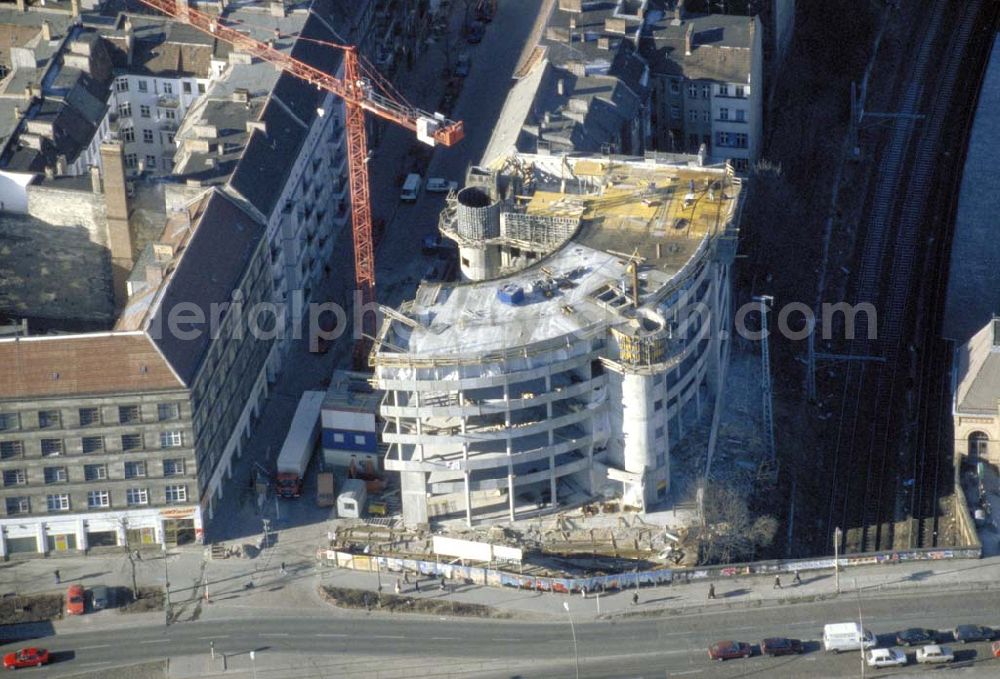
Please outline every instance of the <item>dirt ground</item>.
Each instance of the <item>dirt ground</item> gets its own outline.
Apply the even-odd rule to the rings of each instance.
[[[445,615],[469,617],[503,619],[512,617],[510,613],[484,605],[464,603],[443,599],[415,598],[399,595],[383,593],[378,599],[372,591],[325,586],[320,588],[321,596],[331,604],[343,608],[376,610],[393,613],[414,613],[432,615]],[[434,588],[433,584],[427,584],[427,588]]]

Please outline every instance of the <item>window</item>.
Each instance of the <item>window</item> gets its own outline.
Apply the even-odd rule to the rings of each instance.
[[[654,402],[654,411],[658,411],[662,410],[663,406],[663,401],[664,400],[660,399]]]
[[[130,102],[124,102],[118,104],[118,113],[120,117],[126,118],[131,117],[131,106]]]
[[[655,438],[658,439],[662,439],[664,435],[664,427],[660,426],[662,427],[657,427],[655,430]]]
[[[333,435],[333,439],[335,443],[343,443],[345,439],[344,434],[340,433],[334,433]]]
[[[0,431],[19,429],[19,419],[17,413],[0,413]]]
[[[693,109],[688,111],[688,118],[689,122],[698,122],[698,111]]]
[[[172,94],[173,92],[172,83],[166,82],[164,82],[162,86],[163,88],[163,92],[166,94]]]
[[[703,85],[702,88],[702,98],[705,99],[709,99],[710,97],[710,86],[708,85]]]
[[[157,405],[158,421],[174,420],[179,418],[179,404],[175,403],[162,403]]]
[[[198,93],[203,95],[206,91],[206,87],[204,83],[198,83]]]
[[[362,435],[355,435],[354,437],[356,446],[357,445],[364,445],[365,443],[365,437]]]
[[[121,130],[121,135],[123,142],[129,143],[134,142],[135,138],[135,132],[134,128],[128,127]]]
[[[749,163],[748,159],[744,158],[735,158],[731,160],[734,169],[738,171],[745,171],[748,169]]]
[[[187,500],[186,485],[168,485],[165,489],[165,498],[167,503],[175,503],[186,502]]]
[[[140,78],[137,82],[137,88],[139,92],[144,93],[148,92],[148,82]]]
[[[167,120],[175,120],[176,116],[176,112],[172,109],[165,109],[164,111],[164,115]]]
[[[156,156],[152,155],[146,155],[146,169],[156,169],[157,163]]]
[[[699,144],[698,138],[698,134],[689,134],[688,143],[689,147],[693,148],[697,148]]]
[[[748,144],[748,135],[745,133],[735,133],[735,146],[739,148],[747,148]]]
[[[103,437],[98,436],[82,437],[82,450],[83,454],[91,454],[101,452],[104,450],[104,444]]]
[[[735,89],[735,96],[741,98],[745,98],[746,94],[745,93],[745,87],[743,86],[736,86]]]
[[[680,94],[680,81],[675,79],[670,79],[670,92],[673,94]]]
[[[110,506],[110,495],[108,490],[101,490],[99,491],[88,491],[88,508],[105,508]]]
[[[86,481],[106,480],[108,477],[106,464],[90,464],[84,466],[84,477]]]
[[[119,92],[125,92],[129,91],[129,84],[127,78],[118,78],[115,83],[116,91]]]
[[[26,471],[22,469],[9,469],[3,471],[3,483],[5,487],[8,486],[25,485],[27,481]]]
[[[66,467],[46,467],[44,470],[44,481],[46,484],[61,483],[67,482],[68,478]]]
[[[80,424],[82,426],[88,426],[96,424],[100,424],[100,412],[98,408],[80,408],[78,412]]]
[[[137,155],[134,153],[125,154],[125,166],[130,169],[135,169],[137,166]]]
[[[141,461],[136,462],[125,462],[125,479],[140,479],[146,476],[146,463]]]
[[[46,429],[59,427],[60,423],[60,415],[58,410],[38,411],[39,428]]]
[[[160,433],[160,444],[161,448],[173,448],[182,446],[182,433],[179,431],[165,431]]]
[[[46,496],[47,504],[47,508],[49,512],[68,511],[70,508],[70,498],[69,494],[52,494]]]
[[[672,119],[680,119],[681,116],[680,107],[675,105],[670,107],[670,114]]]
[[[167,144],[173,144],[175,139],[175,137],[174,133],[168,133],[167,136]]]
[[[719,95],[724,96],[729,96],[729,89],[728,84],[719,84],[718,91]]]
[[[696,98],[698,93],[698,89],[696,84],[692,83],[688,85],[688,94],[690,98]]]
[[[2,441],[0,444],[0,459],[11,459],[21,457],[23,456],[23,441]]]
[[[129,506],[146,505],[148,504],[148,490],[145,488],[129,488],[126,492],[126,501]]]
[[[728,146],[730,142],[729,141],[729,134],[726,132],[718,132],[718,144],[721,146]]]
[[[183,476],[185,472],[185,464],[184,459],[165,459],[163,462],[163,475],[166,477],[179,476]]]
[[[60,439],[41,439],[41,452],[43,457],[53,456],[57,456],[63,453],[63,441]]]
[[[143,129],[142,134],[143,132],[143,142],[149,144],[154,143],[154,135],[152,130],[148,129]]]
[[[182,82],[182,89],[183,93],[187,94],[191,94],[192,92],[192,87],[190,82]]]
[[[26,514],[30,513],[30,499],[26,497],[11,497],[6,499],[6,511],[7,515],[13,515]]]
[[[151,108],[147,105],[140,105],[140,116],[143,118],[151,118]]]
[[[735,109],[734,112],[735,116],[735,120],[739,122],[745,122],[746,118],[745,117],[745,110],[741,109]]]
[[[132,451],[142,449],[142,438],[141,434],[126,434],[121,436],[122,450],[125,451]]]
[[[140,422],[141,419],[139,406],[135,405],[130,405],[128,406],[120,406],[118,410],[119,412],[119,423],[124,424],[135,423]]]
[[[722,121],[729,121],[729,109],[724,107],[719,109],[719,119]]]
[[[703,122],[710,122],[710,117],[711,115],[710,110],[707,109],[702,111],[702,118]]]

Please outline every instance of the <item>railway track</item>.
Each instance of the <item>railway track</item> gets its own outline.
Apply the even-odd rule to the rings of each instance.
[[[940,324],[947,281],[948,219],[935,222],[930,233],[922,226],[932,191],[941,137],[964,56],[982,2],[974,0],[956,11],[957,30],[951,31],[944,49],[935,51],[947,4],[939,1],[932,9],[898,109],[903,116],[895,119],[879,167],[856,290],[856,300],[873,304],[879,311],[877,339],[852,338],[847,351],[852,356],[876,356],[880,361],[848,361],[841,396],[841,412],[835,443],[832,483],[826,529],[831,539],[836,526],[844,529],[841,547],[844,553],[890,550],[906,546],[934,546],[937,542],[940,495],[946,487],[950,442],[944,431],[948,425],[950,350],[940,338]],[[921,101],[931,100],[915,145],[915,116]],[[932,65],[937,76],[933,91],[924,96]],[[896,534],[899,518],[911,517],[909,529]],[[928,274],[916,284],[913,268],[921,265]],[[929,234],[935,246],[922,251],[918,246]],[[944,57],[931,60],[936,51]]]

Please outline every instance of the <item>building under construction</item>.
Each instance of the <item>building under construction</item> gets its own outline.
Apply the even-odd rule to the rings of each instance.
[[[666,498],[670,485],[670,452],[694,420],[708,415],[718,391],[720,370],[728,356],[731,274],[743,197],[740,180],[724,167],[704,167],[691,155],[648,158],[573,157],[514,154],[488,167],[470,169],[463,189],[450,195],[440,220],[440,232],[458,245],[462,283],[423,282],[413,300],[386,312],[372,357],[377,385],[384,393],[381,408],[386,469],[399,472],[404,522],[412,526],[460,518],[469,524],[513,520],[598,498],[621,497],[623,504],[643,511]]]

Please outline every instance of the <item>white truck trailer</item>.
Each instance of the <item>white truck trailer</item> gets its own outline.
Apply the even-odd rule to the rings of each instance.
[[[282,498],[298,498],[301,494],[304,477],[314,450],[318,441],[320,429],[319,419],[325,392],[319,391],[305,391],[302,396],[295,412],[287,435],[277,460],[276,493]]]

